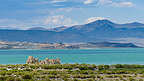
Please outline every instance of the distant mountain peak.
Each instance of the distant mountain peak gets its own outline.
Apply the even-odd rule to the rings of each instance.
[[[144,24],[137,22],[131,22],[133,23],[129,23],[127,24],[138,25],[144,25]]]
[[[132,23],[120,24],[118,25],[122,27],[121,28],[123,27],[128,28],[144,28],[144,24],[142,23],[136,22],[132,22]]]
[[[86,24],[88,25],[92,25],[103,26],[107,26],[105,25],[112,26],[116,24],[111,21],[106,19],[102,19],[104,20],[98,20],[91,23]]]
[[[105,20],[98,20],[94,22],[97,23],[95,22],[101,23],[113,23],[113,22],[107,19],[103,19]]]
[[[133,24],[142,24],[138,22],[137,22],[133,22]]]

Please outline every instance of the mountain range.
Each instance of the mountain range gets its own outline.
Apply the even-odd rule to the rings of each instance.
[[[36,42],[49,42],[53,43],[58,42],[72,43],[89,42],[98,42],[111,41],[116,39],[125,38],[144,38],[144,24],[136,22],[124,24],[117,24],[112,22],[108,20],[98,20],[87,24],[81,25],[77,25],[70,27],[64,27],[66,26],[51,29],[47,29],[40,27],[31,28],[27,30],[13,30],[1,29],[0,32],[0,40],[7,41],[19,41]]]

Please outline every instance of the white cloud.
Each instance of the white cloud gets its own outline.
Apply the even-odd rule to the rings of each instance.
[[[113,3],[112,5],[119,7],[133,7],[135,5],[131,2],[121,2],[119,3]]]
[[[26,4],[33,5],[40,5],[53,4],[57,3],[66,2],[68,0],[40,0],[42,1],[37,1],[28,3]]]
[[[112,4],[114,2],[111,0],[99,0],[98,4],[103,5],[108,4]]]
[[[89,4],[93,3],[93,0],[85,0],[84,3],[84,4],[88,5],[86,4]]]
[[[38,2],[33,2],[27,3],[25,4],[32,5],[42,5],[49,4],[51,2],[49,1],[36,1]]]
[[[56,27],[61,26],[69,26],[77,24],[78,23],[74,22],[71,18],[68,18],[63,15],[59,15],[55,16],[49,16],[44,19],[44,24],[47,25]]]
[[[134,5],[134,3],[128,1],[124,1],[118,0],[120,1],[108,0],[99,0],[98,3],[98,5],[110,5],[116,7],[133,7]]]
[[[55,14],[61,12],[65,12],[66,13],[70,12],[75,8],[58,8],[52,11],[49,11],[50,14]]]
[[[70,12],[75,8],[61,8],[57,9],[57,11],[61,11]]]
[[[66,2],[68,0],[52,0],[51,3],[55,3]]]
[[[84,6],[89,6],[89,5],[93,6],[102,5],[100,6],[105,6],[106,4],[106,6],[121,7],[133,7],[134,5],[134,3],[127,0],[39,0],[34,2],[28,3],[26,4],[28,4],[32,5],[30,4],[35,5],[48,5],[50,7],[56,7],[54,6],[61,7],[72,7],[82,6],[86,5]],[[70,2],[68,3],[62,4],[65,2]],[[63,3],[61,4],[56,4],[58,3]],[[71,2],[72,4],[72,6],[71,6]],[[69,4],[70,4],[70,5],[66,5]],[[84,5],[82,5],[83,3]]]
[[[70,26],[79,24],[77,22],[72,20],[71,18],[67,17],[66,17],[63,15],[57,15],[55,16],[51,16],[39,17],[31,19],[22,20],[10,19],[0,19],[0,28],[4,28],[19,29],[27,29],[33,27],[38,27],[51,28],[63,26]]]
[[[107,18],[99,17],[90,17],[92,18],[88,18],[86,22],[86,23],[90,23],[98,20],[105,20]]]

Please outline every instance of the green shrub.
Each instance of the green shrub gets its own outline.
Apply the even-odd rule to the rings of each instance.
[[[103,70],[104,69],[104,65],[99,65],[98,68],[99,70]]]
[[[64,81],[69,81],[69,79],[67,78],[63,78]]]
[[[23,81],[19,78],[15,78],[15,81]]]
[[[8,77],[2,76],[0,77],[0,81],[5,81],[7,78]]]
[[[129,80],[130,81],[136,81],[134,78],[130,77]]]
[[[2,71],[1,70],[0,75],[5,76],[6,75],[6,71]]]
[[[79,66],[79,69],[82,70],[88,70],[88,67],[86,66]]]
[[[5,80],[8,81],[15,81],[15,78],[13,77],[9,77]]]
[[[87,81],[94,81],[96,80],[89,78],[91,79],[87,79]]]
[[[32,79],[32,76],[29,74],[25,74],[21,77],[24,79]]]

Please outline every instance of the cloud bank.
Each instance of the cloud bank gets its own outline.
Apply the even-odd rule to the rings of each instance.
[[[6,28],[11,29],[27,29],[33,27],[43,27],[49,29],[47,28],[51,28],[63,26],[70,26],[78,24],[77,22],[72,20],[71,18],[67,17],[66,17],[63,15],[54,15],[56,16],[52,16],[38,17],[33,19],[27,20],[25,20],[21,21],[23,20],[9,19],[0,19],[0,29]]]

